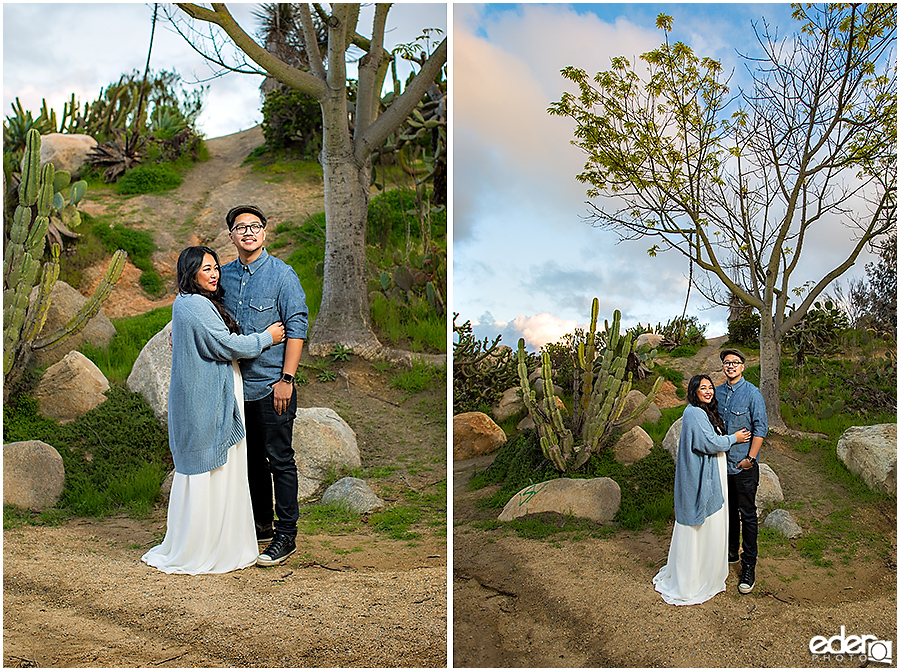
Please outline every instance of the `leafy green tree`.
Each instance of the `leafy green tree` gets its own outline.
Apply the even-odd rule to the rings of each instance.
[[[310,333],[309,351],[316,356],[326,354],[337,344],[352,348],[358,355],[374,357],[382,348],[371,328],[369,308],[365,248],[366,221],[372,168],[372,154],[402,125],[443,69],[447,56],[446,38],[435,48],[401,95],[394,97],[389,106],[381,111],[381,92],[392,56],[383,48],[386,23],[391,4],[377,2],[370,38],[357,32],[360,4],[342,3],[330,5],[330,10],[319,4],[296,4],[296,19],[302,28],[304,52],[309,66],[289,64],[250,37],[235,20],[224,4],[216,3],[211,8],[191,3],[176,4],[190,18],[219,26],[242,55],[256,63],[229,68],[238,71],[271,76],[288,87],[312,96],[320,104],[323,122],[322,163],[325,188],[326,232],[323,291],[320,309]],[[356,97],[349,116],[346,59],[360,54]],[[220,39],[204,57],[226,68]],[[314,16],[327,27],[327,47],[321,48]],[[200,39],[198,34],[194,35],[192,44]]]
[[[852,266],[867,245],[896,227],[896,71],[892,51],[896,44],[896,6],[889,4],[835,5],[794,5],[800,32],[780,41],[765,24],[754,29],[764,56],[750,60],[753,88],[732,96],[718,61],[699,57],[685,44],[668,42],[673,19],[660,14],[656,25],[667,33],[664,45],[641,56],[647,76],[621,56],[612,60],[612,69],[590,78],[583,70],[569,66],[561,73],[578,86],[578,95],[565,92],[548,113],[575,120],[574,143],[589,157],[578,179],[588,185],[588,196],[610,195],[603,205],[591,205],[594,225],[617,231],[621,239],[653,238],[650,254],[674,248],[760,314],[761,388],[773,429],[787,431],[781,415],[779,388],[782,338],[801,319],[823,290]],[[817,280],[796,288],[791,280],[808,241],[828,222],[841,221],[850,231],[846,239],[832,241],[845,257]],[[787,300],[796,292],[801,304],[789,313]]]

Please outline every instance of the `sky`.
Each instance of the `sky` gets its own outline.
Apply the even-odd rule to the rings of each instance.
[[[599,297],[599,324],[620,309],[623,329],[638,323],[656,325],[681,315],[687,288],[688,261],[677,250],[648,257],[649,240],[619,242],[616,232],[591,227],[584,218],[588,211],[584,185],[574,179],[584,166],[584,154],[570,144],[574,123],[564,117],[551,117],[545,110],[567,90],[577,93],[576,87],[559,75],[562,68],[573,64],[591,75],[610,68],[610,58],[621,55],[632,61],[663,43],[664,33],[654,27],[657,14],[666,13],[675,18],[671,39],[684,41],[696,54],[721,60],[725,73],[733,72],[732,91],[749,80],[736,50],[752,54],[756,42],[751,23],[764,18],[782,34],[795,29],[788,4],[633,4],[454,5],[452,34],[453,308],[459,325],[469,319],[478,338],[502,336],[501,343],[514,347],[521,336],[532,350],[588,324],[592,297]],[[833,227],[808,242],[794,286],[822,276],[844,258],[834,240],[849,240],[846,231]],[[707,338],[727,333],[727,309],[712,306],[694,288],[687,311],[707,326]],[[865,253],[847,276],[864,276],[864,264],[876,258]]]
[[[60,118],[64,104],[74,92],[81,105],[97,99],[102,89],[118,80],[121,75],[136,70],[143,74],[149,44],[153,3],[5,3],[3,7],[3,117],[14,114],[11,107],[18,95],[24,108],[37,116],[43,97]],[[208,139],[248,129],[262,121],[259,89],[263,77],[232,73],[210,81],[204,109],[198,120],[199,129]],[[160,12],[154,37],[150,65],[152,70],[177,71],[190,88],[211,77],[213,72],[207,64],[168,23]],[[447,33],[447,13],[445,4],[398,3],[390,11],[386,34],[387,48],[413,41],[424,28],[439,28]],[[255,35],[257,22],[251,13],[258,4],[229,4],[227,5],[240,25],[251,35]],[[359,25],[361,34],[370,36],[374,8],[363,8]]]

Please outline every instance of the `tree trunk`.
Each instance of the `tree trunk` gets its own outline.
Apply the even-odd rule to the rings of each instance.
[[[776,336],[772,317],[762,314],[760,329],[760,389],[766,408],[769,428],[780,433],[786,432],[787,428],[783,420],[781,412],[780,389],[781,338]]]
[[[355,354],[372,359],[382,347],[371,328],[368,293],[365,242],[371,163],[369,159],[361,165],[354,157],[354,147],[349,135],[346,113],[346,99],[343,90],[339,90],[322,102],[323,118],[323,149],[319,157],[323,168],[326,223],[323,292],[319,311],[309,335],[308,351],[315,356],[327,355],[336,343],[353,350]]]

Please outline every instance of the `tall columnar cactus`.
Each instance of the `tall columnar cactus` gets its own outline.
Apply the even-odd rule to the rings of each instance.
[[[37,338],[45,323],[50,302],[50,294],[58,277],[60,246],[54,242],[50,251],[50,260],[41,265],[40,261],[46,249],[46,236],[49,229],[54,197],[54,167],[49,163],[40,168],[40,133],[32,128],[27,134],[21,181],[19,188],[19,203],[15,211],[4,254],[4,324],[3,345],[5,394],[21,375],[30,360],[33,350],[60,344],[73,335],[81,331],[90,319],[97,313],[124,269],[126,254],[122,249],[115,253],[102,282],[86,305],[64,325],[52,333]],[[39,287],[36,300],[30,304],[29,297],[35,285]],[[79,188],[80,198],[84,192]]]
[[[661,377],[657,379],[650,393],[642,403],[626,416],[623,416],[625,398],[631,389],[631,374],[626,375],[627,359],[633,348],[632,335],[619,336],[620,311],[615,311],[612,328],[606,323],[606,347],[598,357],[596,353],[596,329],[599,304],[595,297],[592,306],[591,323],[584,342],[579,344],[574,385],[574,399],[572,417],[568,420],[563,414],[563,404],[554,393],[550,359],[547,352],[542,353],[543,398],[539,403],[529,382],[523,338],[519,340],[518,357],[518,369],[524,401],[538,430],[543,453],[560,472],[570,473],[578,469],[596,452],[613,432],[640,416],[654,399],[664,381]]]

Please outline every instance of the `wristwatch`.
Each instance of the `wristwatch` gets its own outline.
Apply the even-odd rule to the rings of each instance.
[[[757,465],[757,463],[758,463],[756,458],[748,456],[747,458],[751,463],[751,468]]]
[[[290,374],[286,373],[282,373],[282,375],[280,379],[280,381],[286,382],[290,384],[293,384],[294,380],[294,376]]]

